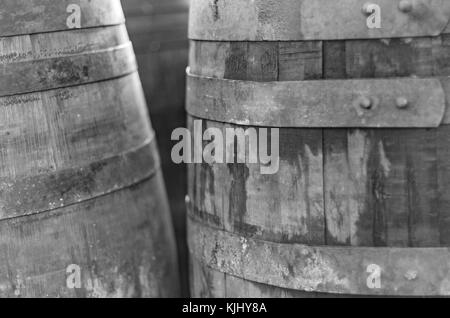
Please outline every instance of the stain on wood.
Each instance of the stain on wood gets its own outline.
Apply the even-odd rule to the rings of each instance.
[[[116,78],[135,72],[137,68],[133,51],[126,29],[122,24],[118,26],[94,28],[84,31],[76,30],[39,34],[15,36],[0,38],[0,69],[2,76],[0,80],[0,96],[13,95],[90,83]]]
[[[0,17],[0,182],[0,297],[174,297],[179,295],[178,265],[170,212],[162,176],[158,151],[133,53],[124,22],[120,1],[88,1],[21,0],[4,2]],[[81,24],[74,29],[66,23],[69,4],[75,11],[81,9]]]
[[[190,198],[191,213],[211,225],[233,232],[268,240],[309,243],[314,244],[323,244],[324,224],[323,214],[322,153],[322,135],[321,130],[304,130],[293,129],[281,131],[280,139],[280,172],[273,175],[260,175],[260,164],[198,164],[189,165],[190,176],[188,183]],[[238,126],[213,122],[204,122],[204,129],[212,127],[221,129],[225,135],[225,128],[237,128]]]
[[[385,129],[330,129],[280,128],[280,172],[273,176],[263,176],[251,165],[247,165],[248,172],[243,171],[238,163],[232,167],[224,165],[192,165],[189,169],[190,214],[196,222],[246,238],[286,244],[302,243],[312,246],[411,248],[447,247],[450,237],[448,229],[449,192],[448,188],[448,125],[442,124],[439,128],[425,129]],[[237,42],[191,41],[190,72],[196,76],[245,81],[300,81],[305,80],[416,77],[438,77],[448,96],[449,37],[445,34],[440,36],[407,39],[282,42]],[[230,272],[202,274],[197,269],[193,277],[194,285],[197,277],[209,275],[211,295],[226,295],[251,297],[281,295],[290,291],[267,285],[271,292],[263,292],[241,276],[229,278]],[[248,128],[243,126],[204,120],[208,127]],[[277,64],[272,67],[263,67],[262,61],[254,57],[266,55],[266,65]],[[197,260],[203,271],[213,270]],[[248,72],[251,63],[258,73]],[[208,295],[208,286],[203,285],[203,294]],[[313,297],[333,296],[311,293]],[[443,281],[442,294],[447,290]],[[202,179],[196,176],[207,175]]]
[[[326,195],[329,201],[327,215],[341,215],[336,212],[339,206],[344,207],[343,223],[328,219],[327,225],[330,230],[330,242],[360,246],[401,246],[406,247],[429,246],[440,246],[437,197],[438,199],[437,135],[440,130],[445,129],[445,125],[435,129],[375,129],[338,131],[329,131],[329,151],[326,152],[325,175],[336,180],[327,182]],[[336,46],[331,45],[324,55],[326,59],[345,66],[341,73],[333,72],[333,78],[356,78],[379,77],[420,76],[444,76],[438,68],[443,52],[447,51],[440,38],[418,38],[409,40],[394,39],[383,41],[366,40],[348,41],[341,48],[341,53],[336,55]],[[336,60],[339,55],[342,60]]]

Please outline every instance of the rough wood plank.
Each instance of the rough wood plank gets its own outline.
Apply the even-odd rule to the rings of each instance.
[[[111,157],[139,147],[149,141],[153,135],[149,122],[145,101],[141,88],[138,75],[134,74],[119,79],[74,87],[0,98],[0,178],[15,178],[54,172],[63,169],[83,165]]]
[[[322,130],[283,129],[280,133],[280,167],[278,173],[271,175],[260,175],[260,164],[196,164],[189,167],[190,172],[189,185],[192,208],[191,212],[199,218],[214,226],[245,235],[283,242],[300,242],[314,244],[323,244],[324,227],[323,208],[322,159]],[[242,128],[237,126],[207,121],[203,121],[203,129],[216,128],[222,130],[225,136],[225,128]],[[196,118],[190,118],[192,131],[192,122]]]
[[[391,130],[370,130],[326,131],[325,142],[326,207],[328,234],[327,240],[329,244],[343,244],[369,246],[440,246],[439,233],[439,210],[436,200],[438,196],[437,132],[444,128],[440,127],[436,130]],[[437,65],[442,64],[442,55],[448,50],[438,38],[419,38],[407,40],[371,41],[367,40],[347,41],[336,52],[334,43],[326,43],[325,62],[332,69],[328,74],[334,78],[351,78],[417,76],[439,76],[443,74]],[[345,64],[345,69],[338,70],[334,65]]]
[[[273,81],[278,79],[278,56],[279,50],[277,42],[268,42],[264,43],[248,43],[248,52],[247,59],[249,62],[247,65],[247,80],[257,81],[260,82]]]
[[[449,65],[447,57],[450,49],[450,34],[433,38],[426,37],[418,38],[382,40],[315,41],[293,42],[237,42],[191,41],[190,67],[193,74],[202,76],[241,80],[246,79],[248,65],[258,60],[249,52],[257,50],[260,46],[261,55],[274,50],[278,50],[279,81],[294,80],[321,79],[323,74],[323,79],[372,78],[410,76],[447,76]],[[230,73],[224,76],[225,69]]]
[[[245,42],[230,42],[229,45],[229,50],[224,57],[226,59],[217,63],[217,58],[213,55],[210,57],[214,59],[214,63],[220,66],[223,62],[224,69],[224,73],[223,78],[231,78],[239,80],[246,80],[249,73],[248,69],[251,62],[248,58],[249,54],[249,43]],[[222,48],[227,46],[219,46],[218,49],[220,53]]]
[[[133,50],[124,26],[113,26],[80,31],[78,30],[0,38],[0,91],[0,96],[20,94],[90,83],[124,76],[136,71],[137,67]]]
[[[176,297],[179,291],[176,264],[175,249],[161,175],[125,190],[50,212],[24,218],[18,218],[0,222],[0,254],[3,260],[0,264],[0,296],[5,297],[169,297]],[[73,270],[72,264],[80,267],[80,276],[70,276]]]
[[[303,42],[279,42],[279,74],[278,81],[303,80],[310,80],[322,78],[323,57],[322,56],[322,42],[318,41],[307,41]]]
[[[327,236],[321,236],[321,244],[333,245],[389,247],[428,247],[449,246],[448,218],[448,177],[447,125],[435,129],[368,129],[364,130],[346,129],[324,129],[321,143],[323,167],[322,188],[325,199],[322,203]],[[388,78],[403,76],[438,76],[446,89],[450,85],[447,79],[449,67],[448,56],[449,36],[444,35],[434,38],[418,38],[403,40],[362,40],[301,43],[278,43],[278,80],[282,81],[311,79]],[[286,201],[297,202],[288,193],[295,187],[292,179],[305,174],[282,161],[280,167],[280,179],[274,182],[271,178],[256,178],[251,167],[236,164],[227,171],[213,165],[198,165],[190,168],[190,177],[197,176],[189,181],[192,216],[210,226],[247,237],[277,242],[312,241],[310,237],[292,237],[283,220],[295,220],[291,215],[286,219],[280,214]],[[192,41],[191,59],[191,72],[196,75],[241,80],[252,80],[247,71],[251,61],[248,47],[256,43],[210,42]],[[244,284],[237,278],[226,276],[227,295],[261,295],[258,291]],[[299,129],[292,133],[292,139],[286,136],[288,130],[283,129],[280,138],[294,152],[299,152],[302,147],[293,140],[301,140],[308,133]],[[305,69],[305,62],[310,56],[313,62],[309,65],[311,72]],[[274,184],[284,190],[279,192],[270,186]],[[446,281],[442,281],[443,291],[448,291]],[[252,79],[260,82],[264,80],[260,75]],[[323,57],[320,53],[318,45],[323,45]],[[312,48],[313,53],[301,49],[305,47]],[[302,204],[296,203],[294,207],[286,208],[292,210]],[[219,123],[208,122],[211,128]],[[266,195],[257,197],[262,189]],[[281,188],[280,184],[289,185],[287,189]],[[237,215],[231,211],[246,211]],[[289,233],[285,237],[274,233]],[[287,174],[281,173],[286,166]],[[251,189],[256,184],[256,190]]]
[[[160,167],[156,141],[153,140],[140,148],[99,161],[95,161],[85,165],[81,165],[41,174],[14,178],[0,178],[0,185],[1,198],[0,203],[0,219],[25,216],[48,211],[80,202],[125,188],[150,177],[155,174]]]

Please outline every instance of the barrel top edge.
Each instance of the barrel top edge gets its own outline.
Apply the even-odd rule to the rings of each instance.
[[[200,0],[192,2],[190,10],[189,38],[193,40],[230,41],[294,41],[317,40],[373,39],[434,36],[449,32],[450,12],[450,4],[444,0],[423,0],[420,5],[413,6],[410,12],[402,11],[397,1],[385,0],[378,0],[375,8],[368,13],[364,11],[367,1],[363,0],[349,0],[339,1],[325,0],[321,1],[311,0],[288,0],[278,3],[268,0],[261,0],[253,2],[242,0],[227,2],[218,2],[213,5],[207,0]],[[373,21],[368,19],[377,13],[381,15],[379,25],[372,26]]]

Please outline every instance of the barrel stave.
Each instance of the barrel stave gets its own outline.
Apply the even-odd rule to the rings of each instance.
[[[325,129],[321,132],[323,140],[324,171],[325,213],[329,230],[329,241],[341,244],[371,246],[439,246],[438,216],[435,210],[440,210],[436,202],[438,196],[437,143],[437,131],[445,129],[443,125],[437,129],[404,129],[400,130],[386,129],[335,129]],[[398,60],[410,60],[409,69],[405,68],[402,75],[413,76],[419,71],[416,65],[421,65],[420,76],[444,76],[442,69],[436,70],[447,47],[438,45],[440,41],[435,38],[417,38],[406,44],[400,40],[393,40],[388,45],[379,40],[359,40],[345,41],[345,50],[340,54],[336,53],[334,42],[325,42],[320,44],[301,43],[310,47],[325,47],[322,59],[335,62],[335,65],[347,65],[340,75],[332,63],[322,63],[334,72],[331,78],[361,78],[370,71],[372,64],[361,57],[362,63],[346,63],[346,61],[356,61],[362,51],[376,61],[377,54],[382,55],[385,61],[382,65],[393,65],[390,69],[384,68],[383,77],[399,77]],[[280,59],[280,49],[275,57],[266,51],[267,47],[286,47],[280,42],[266,44],[259,60],[249,47],[256,48],[261,46],[252,42],[236,44],[242,48],[238,50],[232,48],[235,43],[194,41],[191,50],[191,73],[203,76],[254,81],[265,81],[261,75],[254,75],[252,64],[269,65],[267,68],[259,67],[269,74],[274,74],[273,69],[279,69],[281,63],[299,64],[291,59]],[[315,76],[303,67],[296,77],[289,75],[289,80],[300,80],[324,77],[326,72],[319,67],[321,54],[317,51],[295,56],[304,63],[309,60],[316,61]],[[383,178],[386,162],[386,158],[391,158],[393,169],[397,166],[397,171],[392,172],[392,178]],[[380,47],[387,46],[389,50],[401,53],[395,54],[384,54]],[[423,60],[431,44],[434,54]],[[398,226],[408,224],[407,219],[413,228],[400,230]],[[385,198],[379,198],[378,190],[389,192],[383,194]],[[410,211],[406,208],[399,207],[415,206],[415,211]],[[279,76],[267,75],[274,80],[279,80]],[[406,202],[408,195],[416,202]],[[329,43],[333,46],[333,50],[327,50]],[[209,64],[205,54],[212,57]],[[411,189],[414,184],[422,190]],[[385,242],[388,236],[392,239],[391,243]],[[280,137],[282,144],[287,137]],[[294,129],[300,134],[303,129]],[[341,56],[341,60],[336,62],[337,56]],[[342,235],[340,227],[347,233]],[[380,153],[380,143],[384,146]],[[276,63],[278,67],[269,66]],[[304,129],[311,132],[315,129]],[[281,128],[282,132],[288,128]],[[360,230],[360,237],[356,234]]]
[[[448,153],[446,115],[440,127],[429,129],[397,129],[389,128],[371,129],[358,127],[331,129],[280,127],[280,176],[260,176],[253,165],[235,164],[233,168],[218,164],[210,165],[204,164],[189,168],[189,196],[192,201],[190,212],[192,219],[217,229],[239,234],[243,237],[288,244],[373,247],[448,247],[447,207]],[[403,39],[282,42],[239,42],[191,41],[190,62],[190,73],[197,76],[246,81],[286,81],[415,77],[438,77],[448,97],[448,34],[439,36]],[[308,209],[299,202],[307,202],[316,208],[319,216],[315,222],[296,222]],[[312,151],[318,164],[313,173],[297,167],[312,161],[305,153],[306,148],[319,149],[319,153]],[[196,269],[193,275],[200,277],[211,275],[210,281],[218,281],[216,288],[224,288],[224,278],[217,273],[207,275]],[[204,120],[206,127],[230,127],[247,129],[247,125],[233,125]],[[311,190],[304,181],[306,176],[321,181],[316,183],[317,196],[310,196]],[[255,290],[249,293],[241,286],[232,289],[236,294],[257,297],[262,294]],[[320,233],[320,227],[324,231],[318,236],[293,235],[293,233]],[[207,287],[196,286],[196,292],[206,294]],[[304,140],[315,140],[313,148],[311,141],[305,145]],[[241,285],[245,280],[234,277]],[[243,186],[233,193],[235,185]],[[377,294],[369,289],[368,294]],[[307,194],[299,201],[302,193]],[[211,287],[216,295],[222,296]],[[315,139],[307,139],[314,134]],[[274,291],[271,295],[281,295]],[[233,170],[242,172],[232,174]]]

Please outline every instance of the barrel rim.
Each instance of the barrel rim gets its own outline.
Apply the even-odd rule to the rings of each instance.
[[[122,10],[120,0],[97,0],[93,1],[87,0],[15,0],[2,3],[2,15],[0,11],[0,38],[5,37],[32,34],[61,31],[73,29],[81,29],[105,26],[111,26],[125,23],[125,17]],[[72,16],[79,21],[72,21]]]

